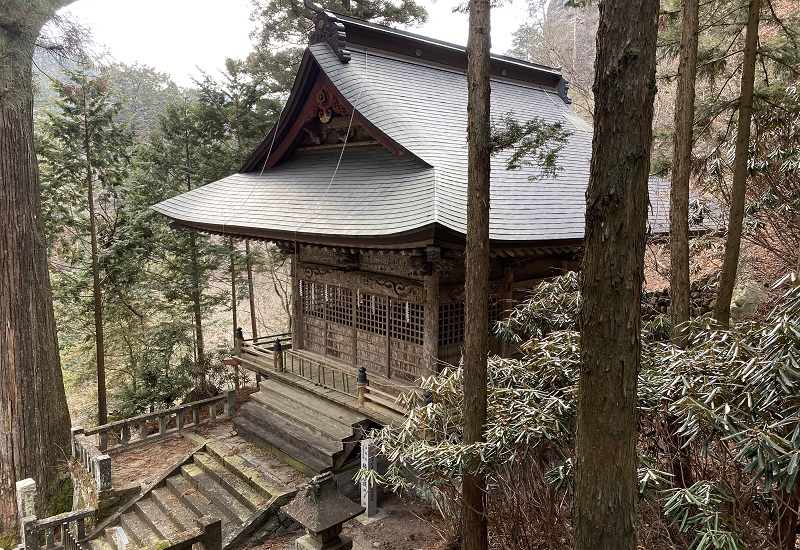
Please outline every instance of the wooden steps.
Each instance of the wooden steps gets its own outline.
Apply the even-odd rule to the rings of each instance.
[[[325,396],[325,392],[333,392],[322,387],[318,393],[303,386],[308,382],[299,378],[295,384],[282,377],[272,375],[262,382],[262,390],[251,395],[251,400],[242,407],[239,415],[233,419],[233,424],[242,436],[276,455],[280,459],[310,475],[328,471],[337,471],[347,462],[355,447],[371,423],[370,418],[362,412],[356,411]]]
[[[222,523],[223,547],[240,544],[247,534],[252,533],[278,513],[280,507],[293,496],[295,491],[279,480],[256,468],[246,459],[238,455],[227,445],[216,442],[207,442],[203,447],[177,466],[159,482],[118,513],[118,517],[109,525],[105,525],[102,533],[95,533],[90,541],[91,550],[129,550],[146,547],[168,546],[170,540],[177,540],[181,534],[197,528],[197,520],[205,515],[220,519]]]

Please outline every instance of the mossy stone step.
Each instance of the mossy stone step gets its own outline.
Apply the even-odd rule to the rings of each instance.
[[[158,505],[149,498],[145,498],[134,503],[134,508],[139,516],[152,530],[156,532],[160,539],[170,539],[183,530],[176,525],[159,507]]]
[[[154,489],[151,493],[151,498],[159,507],[165,515],[169,517],[174,523],[180,527],[183,532],[197,527],[196,520],[198,517],[166,486]]]
[[[194,463],[200,467],[203,471],[232,494],[238,501],[252,512],[267,503],[269,499],[256,491],[248,484],[246,480],[242,479],[233,471],[226,468],[224,464],[220,462],[209,454],[204,452],[199,452],[194,454]]]
[[[238,523],[242,523],[248,520],[253,512],[243,505],[230,493],[201,469],[198,465],[192,464],[181,466],[181,472],[184,478],[186,479],[204,495],[228,515],[233,522]]]
[[[247,482],[251,488],[268,499],[284,495],[291,491],[279,480],[270,476],[268,472],[262,472],[246,459],[235,453],[226,445],[212,440],[206,445],[205,450],[238,476]]]
[[[156,543],[161,539],[138,515],[135,511],[130,511],[123,514],[120,518],[121,525],[130,539],[134,541],[140,546],[147,546]]]
[[[174,494],[198,517],[208,516],[221,519],[223,523],[223,533],[226,529],[230,530],[230,522],[232,518],[223,510],[218,507],[196,488],[180,475],[175,475],[167,478],[167,485]]]

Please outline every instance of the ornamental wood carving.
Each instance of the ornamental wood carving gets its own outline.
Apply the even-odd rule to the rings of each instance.
[[[431,265],[421,256],[406,256],[398,254],[374,253],[362,253],[359,262],[359,268],[365,271],[390,274],[402,277],[423,277],[431,273]]]
[[[417,281],[362,272],[346,271],[327,266],[308,264],[298,264],[298,271],[301,279],[310,282],[334,285],[363,292],[405,301],[420,303],[424,302],[424,289],[422,283]]]
[[[304,5],[309,9],[316,13],[314,27],[309,34],[309,44],[315,44],[320,42],[324,42],[328,44],[341,62],[346,63],[351,59],[350,53],[346,46],[346,34],[344,26],[333,13],[325,11],[322,7],[309,0],[304,0]]]
[[[320,264],[345,268],[349,267],[354,268],[358,267],[358,255],[340,250],[319,248],[317,247],[301,246],[299,250],[300,263]]]
[[[316,94],[306,113],[305,122],[309,122],[317,118],[323,123],[328,123],[335,113],[342,116],[349,116],[349,111],[342,103],[338,96],[330,91],[325,85],[316,92]]]

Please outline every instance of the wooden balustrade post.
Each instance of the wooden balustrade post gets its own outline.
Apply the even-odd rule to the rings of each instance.
[[[200,420],[200,412],[199,408],[197,406],[193,407],[192,408],[193,425],[198,425]]]
[[[217,403],[215,402],[209,405],[209,416],[211,420],[215,419],[217,415]]]
[[[79,459],[80,455],[78,436],[83,435],[85,431],[82,426],[76,426],[71,428],[71,438],[70,438],[72,450],[72,454],[73,458]]]
[[[185,416],[185,411],[186,410],[182,409],[176,413],[176,426],[178,431],[182,430],[184,426]]]
[[[108,447],[108,436],[106,430],[98,431],[98,440],[99,444],[98,447],[100,451],[106,451]]]
[[[282,345],[280,339],[276,339],[273,349],[273,367],[276,372],[284,372],[283,359],[283,354]]]
[[[85,518],[81,518],[76,521],[76,540],[79,542],[83,541],[86,537],[85,522]]]
[[[45,529],[45,549],[49,550],[55,547],[55,531],[56,527],[49,527]],[[62,537],[62,541],[64,540]]]
[[[357,388],[358,404],[359,407],[364,407],[367,390],[368,381],[366,368],[362,366],[358,370]]]
[[[130,433],[130,427],[127,423],[122,426],[121,433],[121,443],[124,445],[129,443],[131,438]]]
[[[168,422],[169,420],[169,415],[163,415],[159,416],[159,435],[163,435],[166,434]]]

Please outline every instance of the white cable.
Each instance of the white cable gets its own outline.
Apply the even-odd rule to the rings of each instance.
[[[361,87],[352,108],[347,130],[345,137],[336,166],[326,189],[322,197],[317,202],[316,208],[306,218],[301,225],[295,229],[295,242],[297,234],[306,224],[319,210],[329,191],[335,178],[341,163],[344,152],[347,144],[355,113],[360,102],[360,99],[366,83],[368,74],[368,65],[367,59],[368,55],[367,48],[364,49],[365,57],[365,69]]]

